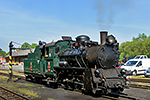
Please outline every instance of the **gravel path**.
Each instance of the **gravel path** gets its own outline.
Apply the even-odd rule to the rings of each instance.
[[[41,99],[52,98],[58,100],[108,100],[108,99],[100,97],[94,97],[90,95],[87,95],[83,94],[80,92],[68,90],[62,89],[64,88],[59,88],[55,89],[48,87],[42,84],[33,83],[28,81],[22,80],[17,81],[23,83],[28,83],[32,84],[37,85],[37,88],[33,88],[33,90],[37,92],[40,98],[36,98],[33,100]],[[128,89],[125,89],[123,93],[125,93],[131,96],[143,98],[149,100],[150,100],[150,90],[137,88],[132,88]]]
[[[146,89],[134,88],[130,87],[130,89],[126,89],[123,93],[125,93],[129,95],[137,97],[144,98],[148,100],[150,100],[150,90]]]

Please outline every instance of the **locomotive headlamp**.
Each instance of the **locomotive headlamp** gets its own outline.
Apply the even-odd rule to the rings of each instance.
[[[96,69],[95,72],[94,72],[96,77],[99,77],[100,75],[100,70]]]
[[[110,43],[111,44],[115,43],[115,37],[112,35],[106,37],[106,42]]]

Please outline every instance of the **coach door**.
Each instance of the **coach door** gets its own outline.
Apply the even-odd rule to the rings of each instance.
[[[53,63],[54,51],[54,47],[52,46],[50,47],[46,47],[45,56],[45,62],[46,60],[45,66],[45,70],[46,74],[53,74]]]

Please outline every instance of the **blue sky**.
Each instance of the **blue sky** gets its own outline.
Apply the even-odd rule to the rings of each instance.
[[[90,36],[91,40],[99,41],[99,32],[105,30],[109,31],[109,34],[113,34],[117,39],[120,44],[127,41],[131,41],[133,37],[137,37],[139,33],[145,33],[148,37],[150,34],[150,19],[149,21],[150,15],[150,0],[0,0],[0,48],[8,53],[9,49],[8,45],[9,45],[10,41],[14,41],[22,44],[25,42],[32,43],[36,43],[40,40],[44,41],[48,43],[53,40],[55,41],[61,39],[61,36],[65,35],[70,36],[74,39],[79,35],[83,34]],[[14,46],[18,47],[17,45]]]

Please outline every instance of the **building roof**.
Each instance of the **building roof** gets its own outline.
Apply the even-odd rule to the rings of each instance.
[[[22,51],[12,52],[12,57],[23,56],[27,56],[29,52],[30,53],[31,53],[30,50],[24,50]],[[5,56],[5,57],[9,57],[9,54]],[[33,53],[35,49],[32,49],[32,51]]]

